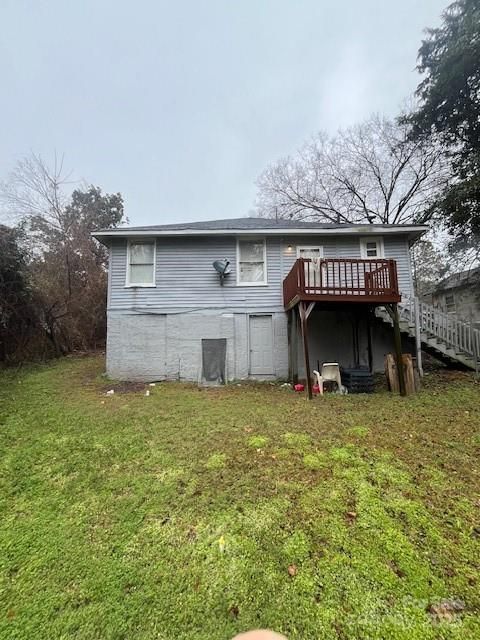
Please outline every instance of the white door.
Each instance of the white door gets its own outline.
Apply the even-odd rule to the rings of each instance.
[[[251,315],[249,319],[250,362],[250,374],[255,375],[273,375],[274,371],[273,366],[273,336],[272,315]]]
[[[323,258],[323,246],[297,246],[297,258],[313,259],[317,259]],[[320,285],[320,275],[319,266],[312,262],[304,264],[305,272],[305,285],[309,284],[314,287]],[[308,289],[307,285],[305,289]]]

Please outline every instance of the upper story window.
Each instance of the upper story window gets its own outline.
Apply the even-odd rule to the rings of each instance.
[[[361,259],[367,259],[384,258],[384,249],[383,238],[379,237],[365,237],[360,239]]]
[[[129,241],[127,248],[127,273],[126,282],[127,286],[155,286],[155,240],[144,240],[142,241]]]
[[[445,308],[447,313],[455,313],[456,311],[456,307],[454,294],[446,294],[445,297]]]
[[[314,260],[323,258],[323,246],[297,246],[297,258],[303,258],[310,259]]]
[[[241,285],[257,286],[267,284],[266,246],[265,239],[239,239],[237,246],[237,283]]]

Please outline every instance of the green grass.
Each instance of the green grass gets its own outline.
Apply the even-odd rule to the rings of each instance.
[[[100,375],[104,364],[100,358],[72,359],[0,375],[0,639],[228,639],[241,630],[259,626],[275,628],[293,639],[475,639],[480,637],[480,387],[468,374],[440,374],[427,378],[425,390],[408,400],[382,392],[369,396],[324,396],[311,402],[279,385],[246,385],[204,390],[177,383],[157,384],[146,398],[141,384],[130,391],[120,385],[112,397],[103,393],[112,386]],[[436,621],[428,612],[429,606],[447,598],[462,599],[466,608],[451,621]]]

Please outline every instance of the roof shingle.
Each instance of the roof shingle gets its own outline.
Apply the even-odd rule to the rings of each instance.
[[[367,226],[372,229],[397,228],[403,225],[380,224],[362,225],[351,223],[323,223],[293,220],[246,217],[247,218],[226,219],[185,223],[180,223],[134,227],[121,227],[117,230],[138,232],[141,231],[149,232],[158,231],[186,231],[191,230],[204,231],[240,231],[245,230],[292,229],[342,229],[360,226]]]

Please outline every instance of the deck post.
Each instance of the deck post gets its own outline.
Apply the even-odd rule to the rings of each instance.
[[[292,359],[292,340],[293,326],[292,328],[293,320],[293,314],[291,308],[287,313],[287,330],[288,352],[288,380],[291,382],[293,379],[293,375],[292,370],[293,366]]]
[[[420,377],[423,378],[423,365],[422,360],[421,337],[420,312],[419,305],[419,300],[415,295],[414,300],[414,311],[415,333],[416,353],[417,369]]]
[[[402,348],[399,317],[397,302],[391,305],[394,333],[394,339],[396,359],[400,396],[406,396],[406,389],[402,353]]]
[[[368,364],[370,372],[373,372],[373,356],[372,339],[371,316],[371,310],[367,308],[366,318],[367,338],[368,360]]]
[[[298,341],[299,329],[298,314],[295,306],[292,310],[292,374],[292,378],[293,384],[298,383]]]
[[[297,338],[298,334],[297,319],[297,315],[295,307],[288,311],[288,380],[294,384],[298,382],[298,353]]]
[[[299,304],[299,309],[302,337],[305,369],[308,398],[310,401],[313,397],[312,382],[310,371],[310,367],[308,343],[308,315],[305,303],[302,300]]]
[[[477,339],[477,335],[475,334],[473,320],[471,320],[471,325],[472,349],[473,353],[475,368],[475,375],[477,379],[479,376],[480,354],[479,349],[480,345]]]
[[[359,345],[359,318],[358,313],[354,310],[352,317],[352,332],[353,354],[354,363],[355,369],[359,367],[360,358]]]

